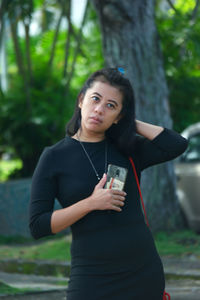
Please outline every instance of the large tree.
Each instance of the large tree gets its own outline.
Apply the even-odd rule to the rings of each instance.
[[[172,124],[168,102],[168,93],[159,39],[155,22],[155,0],[126,0],[122,1],[118,0],[92,0],[99,18],[103,39],[103,46],[105,61],[107,66],[124,66],[126,75],[130,80],[134,88],[136,100],[136,118],[151,123],[171,128]],[[143,173],[142,188],[148,215],[150,220],[150,224],[153,230],[168,229],[174,229],[183,225],[176,194],[175,178],[172,161],[150,168]]]

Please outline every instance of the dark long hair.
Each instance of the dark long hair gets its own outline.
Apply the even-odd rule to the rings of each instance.
[[[78,131],[81,126],[81,110],[79,107],[79,100],[81,95],[85,95],[87,89],[91,88],[94,82],[99,81],[108,83],[118,89],[122,93],[123,97],[121,114],[122,116],[118,123],[111,126],[105,133],[106,137],[110,139],[118,148],[122,152],[127,155],[128,155],[132,152],[135,139],[136,132],[135,113],[135,101],[133,89],[130,82],[122,72],[117,68],[104,68],[93,73],[87,80],[80,91],[76,103],[74,113],[71,119],[68,123],[66,127],[66,131],[67,135],[72,136]]]

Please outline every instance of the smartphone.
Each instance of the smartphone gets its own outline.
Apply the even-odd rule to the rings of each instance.
[[[125,184],[128,171],[126,168],[120,167],[115,165],[109,164],[108,166],[107,179],[106,183],[104,187],[104,188],[109,189],[123,190]]]

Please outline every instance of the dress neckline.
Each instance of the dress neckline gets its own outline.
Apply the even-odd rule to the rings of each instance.
[[[81,141],[81,143],[85,144],[85,145],[89,144],[87,145],[100,145],[105,143],[106,139],[106,138],[100,141],[96,142]],[[70,136],[66,135],[66,139],[72,142],[74,142],[80,144],[80,143],[77,139],[73,138]]]

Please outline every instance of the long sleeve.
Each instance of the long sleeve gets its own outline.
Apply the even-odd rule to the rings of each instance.
[[[53,162],[52,153],[50,148],[46,147],[41,155],[33,175],[32,180],[31,193],[31,197],[29,209],[29,225],[32,236],[36,239],[49,235],[52,235],[51,226],[51,217],[53,210],[57,187],[56,182],[55,176],[53,176]]]
[[[164,162],[174,159],[180,155],[187,149],[188,141],[178,133],[170,129],[164,128],[164,130],[155,138],[151,141],[143,137],[138,136],[136,140],[136,151],[141,171],[148,167]]]

